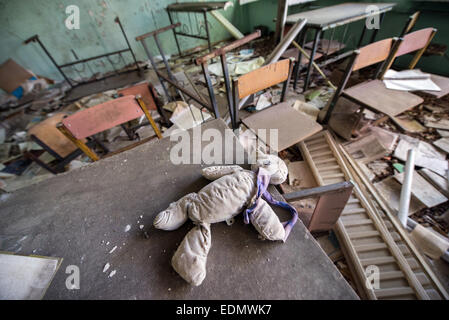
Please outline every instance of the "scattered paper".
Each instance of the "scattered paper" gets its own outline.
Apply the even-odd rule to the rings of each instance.
[[[422,72],[418,69],[398,71],[398,72],[390,69],[385,73],[383,82],[388,89],[404,91],[414,91],[418,90],[420,91],[424,90],[431,91],[441,91],[441,88],[438,86],[431,80],[430,75]]]
[[[195,127],[202,123],[202,122],[208,120],[211,116],[209,112],[203,111],[192,105],[189,107],[183,108],[178,112],[179,105],[170,119],[171,122],[175,124],[179,128],[185,130]]]

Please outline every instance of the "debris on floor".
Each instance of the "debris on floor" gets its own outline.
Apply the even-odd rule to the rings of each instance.
[[[435,31],[431,28],[417,30],[420,39],[428,37],[407,69],[395,59],[414,46],[403,45],[417,34],[408,32],[375,42],[376,32],[364,47],[364,30],[356,51],[348,39],[334,39],[334,30],[341,21],[329,23],[331,31],[317,30],[315,40],[309,43],[310,18],[291,21],[275,31],[281,40],[275,42],[269,27],[261,25],[246,36],[217,11],[229,7],[233,2],[203,2],[172,3],[178,22],[163,26],[135,38],[128,39],[118,18],[128,49],[92,58],[102,60],[79,59],[73,49],[74,62],[59,66],[52,60],[65,80],[56,81],[35,73],[43,67],[37,64],[29,70],[9,56],[0,66],[0,138],[0,202],[46,180],[49,185],[102,165],[121,152],[139,156],[139,147],[168,141],[173,134],[205,126],[219,118],[248,155],[252,171],[244,169],[248,162],[204,168],[192,186],[206,185],[191,193],[166,197],[177,202],[163,203],[149,194],[144,205],[156,204],[164,211],[143,213],[133,227],[125,214],[116,220],[104,218],[123,239],[101,240],[103,260],[95,264],[96,272],[111,284],[130,277],[119,259],[133,260],[137,251],[127,248],[133,240],[152,242],[155,238],[170,236],[152,228],[172,231],[191,219],[194,225],[176,245],[158,248],[164,258],[183,279],[196,287],[206,281],[206,260],[211,244],[211,224],[225,221],[227,230],[233,230],[240,214],[245,224],[252,223],[262,240],[285,241],[297,219],[303,224],[305,238],[313,237],[320,253],[327,255],[330,266],[362,299],[449,299],[449,283],[443,283],[433,265],[443,261],[449,267],[449,78],[427,72],[425,65],[415,66],[421,56],[446,51],[445,45],[429,45]],[[32,297],[41,298],[61,262],[57,259],[41,262],[36,257],[0,256],[8,265],[8,273],[13,273],[12,260],[28,260],[44,276],[35,293],[29,285],[20,292],[3,292],[1,283],[11,286],[0,269],[0,297],[21,297],[31,290]],[[150,182],[164,190],[184,182],[163,169]],[[204,22],[199,23],[198,34],[190,34],[181,13],[197,12],[204,9]],[[374,265],[380,273],[381,289],[368,286],[369,271]],[[148,168],[143,167],[124,177],[117,168],[117,182],[133,181]],[[270,204],[292,213],[292,220],[281,220]],[[209,32],[218,37],[217,28],[233,38],[212,43]],[[85,217],[85,230],[76,230],[85,236],[92,224],[103,220]],[[190,37],[203,42],[189,47],[177,38]],[[69,121],[78,115],[86,115],[77,128]],[[409,171],[409,150],[414,150],[414,167]],[[408,207],[404,221],[397,218],[405,203]],[[132,161],[131,156],[116,166],[125,169]],[[180,292],[174,281],[168,289],[171,295]],[[147,166],[168,161],[165,154]],[[285,22],[278,11],[276,30]],[[129,98],[128,108],[121,109],[118,103]],[[142,51],[135,56],[131,48],[137,43]],[[133,61],[127,62],[122,54],[129,50]],[[95,198],[97,191],[86,188],[85,192]],[[97,113],[101,106],[111,106],[107,112]],[[208,23],[206,11],[218,21]],[[143,252],[153,262],[156,253]],[[198,174],[190,169],[183,169],[184,174]],[[147,48],[151,36],[156,47]],[[123,193],[133,194],[123,185]],[[60,204],[69,202],[70,193]],[[146,190],[143,182],[136,186]],[[117,64],[110,59],[117,55]]]

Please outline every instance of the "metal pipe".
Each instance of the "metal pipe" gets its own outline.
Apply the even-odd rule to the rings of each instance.
[[[175,41],[178,51],[179,56],[181,56],[181,51],[179,43],[177,37],[177,31],[176,33],[175,28],[172,29],[174,35]],[[167,8],[167,13],[169,17],[170,24],[173,25],[173,20],[170,12]]]
[[[79,60],[61,65],[58,67],[64,68],[62,67],[67,67],[78,64],[88,62],[88,61],[100,59],[105,57],[117,54],[120,54],[131,50],[127,49],[123,49],[121,50],[120,50],[104,54],[103,54],[88,58]]]
[[[407,225],[407,221],[409,210],[410,201],[413,176],[414,170],[415,154],[414,149],[408,149],[407,160],[405,168],[403,181],[401,191],[399,208],[398,213],[398,218],[403,226],[406,227]]]
[[[200,65],[205,62],[207,62],[211,59],[222,55],[243,45],[251,41],[260,37],[261,36],[261,32],[260,30],[256,30],[256,31],[249,35],[248,35],[241,39],[233,41],[233,42],[215,50],[204,55],[200,57],[195,60],[196,65]]]
[[[145,51],[156,74],[157,75],[160,82],[163,90],[166,96],[168,101],[172,101],[172,100],[165,85],[163,80],[160,76],[157,69],[157,66],[152,55],[147,46],[145,42],[145,39],[143,39],[142,38],[141,43],[144,48],[144,52]]]
[[[40,40],[38,35],[36,35],[32,37],[24,41],[26,42],[23,43],[28,44],[29,42],[33,42],[37,41],[40,46],[46,54],[53,64],[58,70],[66,81],[67,81],[69,85],[73,88],[74,86],[72,83],[62,70],[61,67],[56,62],[53,57],[46,48]]]
[[[286,50],[290,45],[293,40],[295,39],[299,32],[303,29],[307,22],[307,19],[299,19],[293,26],[282,40],[275,48],[272,53],[268,57],[266,62],[265,65],[273,63],[278,61],[281,56]]]
[[[265,64],[263,65],[267,65],[278,61],[279,59],[286,50],[297,36],[299,32],[303,29],[307,22],[307,19],[299,19],[293,26],[286,35],[283,39],[275,48],[266,60]],[[236,111],[234,116],[236,117],[239,109],[243,106],[249,97],[250,96],[240,99],[240,103],[234,107],[235,111]],[[238,121],[238,119],[235,120]]]
[[[172,29],[179,27],[182,24],[179,22],[175,24],[174,24],[149,32],[139,36],[135,38],[137,42],[148,37],[159,34]]]
[[[320,74],[325,80],[332,89],[335,90],[337,89],[330,81],[326,76],[324,73],[316,63],[312,60],[312,65]],[[292,43],[306,58],[310,60],[310,57],[300,45],[294,41],[292,41]]]
[[[303,92],[307,91],[312,73],[313,73],[313,65],[315,53],[316,53],[319,40],[320,39],[321,29],[316,29],[314,39],[313,45],[309,59],[309,62],[304,83]]]
[[[209,105],[205,103],[193,93],[183,87],[179,85],[174,81],[173,81],[167,76],[166,76],[162,73],[156,70],[156,72],[160,78],[161,78],[173,86],[178,89],[183,93],[188,96],[193,100],[210,111],[214,112],[214,109]]]
[[[117,16],[114,21],[119,24],[119,26],[121,30],[123,37],[124,37],[127,44],[128,48],[131,53],[137,69],[140,73],[140,68],[137,61],[133,51],[131,47],[127,37],[120,20],[118,16]]]
[[[175,31],[176,35],[180,35],[181,36],[194,38],[204,40],[208,40],[208,38],[206,37],[190,34],[189,34],[185,32],[179,32]]]
[[[207,18],[207,12],[205,11],[204,10],[203,14],[205,25],[206,32],[207,36],[207,39],[209,51],[212,51],[211,43],[210,39],[210,35],[208,23]]]

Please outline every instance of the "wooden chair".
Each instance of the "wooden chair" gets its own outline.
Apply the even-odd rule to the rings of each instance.
[[[363,108],[367,108],[377,112],[380,112],[392,118],[399,114],[424,102],[422,98],[409,92],[387,89],[383,83],[381,77],[355,85],[345,90],[346,84],[352,72],[373,65],[380,63],[385,63],[389,57],[394,56],[399,48],[402,39],[393,38],[389,38],[368,45],[354,51],[353,55],[349,59],[345,74],[339,86],[331,99],[324,116],[323,123],[328,123],[331,117],[333,111],[338,101],[341,96],[359,105]]]
[[[409,69],[414,69],[431,42],[437,31],[435,28],[425,28],[404,35],[397,51],[396,54],[391,56],[388,60],[385,67],[380,74],[380,77],[383,77],[386,71],[391,68],[397,57],[416,52],[408,66]],[[439,75],[431,74],[431,80],[441,88],[441,91],[423,91],[436,97],[440,98],[449,93],[449,78]]]
[[[257,134],[259,129],[276,129],[278,133],[277,146],[274,145],[266,139],[260,138],[275,151],[280,151],[314,134],[322,129],[320,125],[305,115],[295,110],[285,102],[286,93],[291,76],[293,63],[291,59],[286,59],[268,65],[255,70],[233,80],[233,94],[234,106],[233,110],[235,122],[232,129],[238,129],[238,107],[240,99],[275,85],[279,83],[283,83],[281,98],[281,103],[262,110],[244,119],[243,123]]]
[[[298,191],[285,194],[282,195],[286,200],[291,202],[311,198],[318,198],[316,205],[312,214],[310,215],[298,215],[306,227],[311,232],[330,231],[335,225],[347,203],[352,192],[354,185],[351,181],[346,181],[333,184]]]
[[[154,87],[151,83],[141,83],[130,87],[122,89],[117,92],[120,97],[129,95],[140,96],[142,100],[145,105],[150,110],[157,110],[159,114],[162,118],[163,124],[169,128],[170,124],[162,107],[162,103],[158,100],[156,91]],[[148,123],[141,123],[133,126],[133,122],[129,122],[121,125],[122,128],[128,136],[130,140],[134,140],[138,136],[135,131],[141,127],[150,124]]]
[[[91,136],[145,115],[152,127],[158,138],[161,140],[162,136],[156,124],[140,96],[127,95],[92,107],[78,112],[63,119],[57,128],[89,157],[93,161],[97,161],[101,158],[83,142],[83,139]],[[146,142],[153,137],[150,137],[116,151],[108,154],[108,156],[119,153]]]
[[[26,152],[25,156],[50,172],[56,174],[64,171],[65,166],[80,155],[82,154],[82,151],[70,140],[57,129],[57,124],[61,122],[64,117],[69,115],[66,113],[62,112],[56,114],[37,124],[30,128],[28,132],[30,139],[36,143],[52,156],[56,159],[50,163],[46,163],[39,158],[34,152]],[[89,140],[83,139],[83,142],[90,146],[96,144],[100,144],[106,151],[108,150],[96,140],[92,139]]]

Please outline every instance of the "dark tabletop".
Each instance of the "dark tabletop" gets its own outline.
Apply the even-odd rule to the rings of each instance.
[[[286,243],[258,240],[257,233],[251,225],[245,225],[239,216],[232,226],[222,223],[212,225],[212,247],[209,254],[206,279],[200,287],[194,287],[188,284],[171,268],[170,260],[178,245],[192,226],[190,221],[176,231],[168,232],[154,229],[151,224],[156,214],[187,193],[198,191],[209,182],[201,177],[201,168],[206,165],[174,165],[169,161],[170,147],[176,143],[166,139],[150,142],[128,151],[54,177],[11,194],[3,194],[0,199],[0,250],[26,255],[32,254],[64,258],[62,264],[46,293],[45,299],[293,299],[356,299],[357,296],[299,220]],[[68,265],[77,265],[80,269],[80,290],[68,290],[64,284],[68,275],[64,273]],[[223,120],[213,120],[203,125],[203,129],[216,127],[221,133],[227,128]],[[112,265],[107,272],[102,273],[106,263]],[[226,141],[236,142],[235,136],[230,135]],[[113,277],[107,277],[113,269],[117,271]],[[289,217],[282,211],[282,221]],[[129,231],[125,232],[126,225],[132,226]]]

